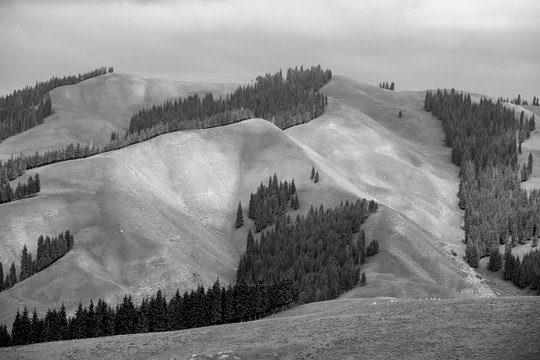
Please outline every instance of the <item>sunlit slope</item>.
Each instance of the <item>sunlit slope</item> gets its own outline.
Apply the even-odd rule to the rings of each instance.
[[[36,151],[42,151],[64,147],[70,143],[92,144],[98,146],[102,146],[108,143],[112,132],[118,132],[122,134],[127,130],[131,116],[140,109],[161,104],[168,100],[195,94],[203,95],[211,91],[215,97],[234,91],[238,85],[229,83],[206,83],[150,79],[127,74],[118,73],[99,76],[73,85],[60,87],[50,92],[55,114],[45,119],[45,123],[19,134],[11,137],[0,143],[0,159],[5,159],[21,153],[32,154]]]
[[[245,246],[247,225],[232,235],[238,200],[247,207],[250,192],[276,172],[281,180],[294,178],[298,188],[302,211],[307,211],[311,203],[333,205],[354,197],[321,169],[322,183],[314,184],[308,179],[312,164],[318,161],[321,168],[331,168],[324,159],[314,159],[314,153],[265,120],[255,119],[225,127],[169,134],[120,150],[85,159],[55,164],[38,169],[42,179],[42,191],[37,197],[0,206],[0,215],[3,225],[0,231],[0,255],[4,264],[18,259],[24,242],[35,255],[35,241],[39,235],[70,229],[75,235],[75,249],[48,269],[0,294],[1,310],[0,322],[9,322],[18,305],[24,303],[43,311],[64,301],[69,309],[73,309],[79,301],[88,302],[90,298],[104,297],[113,300],[127,292],[138,297],[151,294],[161,287],[171,296],[178,286],[182,291],[196,288],[198,284],[211,285],[218,276],[224,285],[234,280],[237,261]]]
[[[368,287],[358,288],[344,296],[356,296],[441,297],[467,295],[490,295],[490,291],[471,275],[470,270],[458,257],[454,258],[449,252],[453,248],[459,255],[463,254],[463,233],[460,227],[462,220],[456,197],[458,168],[449,163],[449,149],[443,146],[443,134],[440,122],[422,110],[422,101],[419,94],[393,92],[357,82],[338,76],[322,90],[330,97],[330,106],[324,115],[308,124],[288,129],[287,133],[312,149],[329,162],[342,179],[346,179],[351,191],[371,197],[384,206],[377,214],[368,219],[366,226],[368,239],[377,239],[381,245],[382,252],[367,265]],[[396,117],[401,109],[404,118]]]

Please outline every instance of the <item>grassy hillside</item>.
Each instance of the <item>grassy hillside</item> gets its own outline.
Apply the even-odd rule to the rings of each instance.
[[[36,151],[40,151],[65,147],[69,143],[93,144],[101,147],[109,142],[111,132],[118,132],[122,134],[127,130],[131,116],[140,109],[160,104],[168,100],[180,97],[185,97],[197,93],[201,95],[211,91],[216,96],[234,91],[239,84],[225,83],[203,83],[179,81],[170,81],[144,78],[128,74],[117,73],[99,76],[74,85],[65,86],[52,90],[50,94],[55,114],[47,118],[43,124],[17,135],[6,139],[0,143],[0,159],[8,159],[11,155],[26,154],[32,154]]]
[[[255,119],[220,128],[167,134],[143,143],[90,158],[51,165],[37,169],[42,179],[42,192],[36,197],[0,206],[0,216],[3,225],[0,229],[0,256],[4,265],[16,260],[25,241],[34,255],[36,237],[70,229],[75,236],[75,249],[51,267],[0,295],[0,322],[11,324],[15,308],[25,304],[42,312],[64,301],[71,312],[80,300],[87,304],[90,298],[104,297],[111,302],[128,292],[139,298],[161,288],[170,296],[176,288],[187,291],[201,283],[208,287],[218,276],[223,284],[233,281],[238,258],[245,246],[247,226],[233,232],[236,209],[239,200],[246,210],[250,193],[276,171],[280,180],[295,178],[301,205],[299,212],[306,212],[311,205],[333,206],[344,200],[359,197],[373,198],[380,203],[380,211],[366,222],[367,238],[379,240],[381,252],[367,264],[368,285],[348,293],[344,297],[394,296],[403,298],[489,296],[494,295],[460,259],[463,253],[461,219],[456,197],[458,169],[449,163],[449,150],[443,146],[443,136],[440,123],[422,110],[423,94],[392,92],[337,76],[324,89],[331,103],[325,115],[309,123],[282,131],[267,121]],[[127,108],[145,105],[148,88],[168,88],[163,84],[125,75],[95,78],[64,90],[72,96],[65,100],[67,107],[111,119],[110,126],[127,126]],[[140,92],[131,89],[128,95],[116,85],[142,83]],[[313,164],[320,173],[320,182],[315,184],[308,178]],[[125,98],[129,100],[121,112],[116,106]],[[86,133],[74,125],[74,134]],[[449,249],[454,249],[460,256],[453,258]],[[405,117],[396,118],[400,109]]]
[[[170,332],[130,335],[40,344],[0,349],[0,358],[5,359],[57,359],[62,358],[91,359],[319,359],[391,359],[398,357],[402,359],[538,359],[540,352],[536,322],[540,315],[540,298],[536,297],[509,298],[432,300],[400,300],[388,298],[336,300],[305,305],[263,320]]]

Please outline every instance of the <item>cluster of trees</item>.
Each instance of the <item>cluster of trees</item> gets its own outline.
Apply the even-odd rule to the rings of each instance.
[[[181,295],[179,291],[168,301],[162,291],[158,290],[155,294],[142,300],[139,305],[135,305],[131,297],[126,295],[121,303],[113,307],[104,300],[99,298],[95,306],[92,299],[89,306],[83,308],[81,302],[73,316],[67,317],[64,305],[59,309],[48,310],[44,318],[38,317],[36,309],[31,316],[25,306],[22,312],[17,311],[10,336],[5,325],[0,325],[0,346],[21,345],[42,342],[150,332],[177,330],[234,322],[253,320],[274,312],[283,310],[291,306],[297,298],[297,293],[293,287],[292,281],[286,279],[267,285],[260,281],[250,285],[243,281],[238,282],[235,286],[222,287],[218,279],[211,288],[206,289],[202,286]]]
[[[425,110],[430,111],[442,121],[446,136],[445,141],[447,145],[452,147],[452,162],[460,167],[460,181],[458,195],[460,207],[465,210],[464,220],[465,226],[466,260],[473,267],[477,267],[479,259],[492,253],[497,254],[499,245],[506,244],[510,248],[518,244],[523,244],[532,237],[534,246],[540,233],[540,193],[538,189],[528,192],[520,188],[521,171],[529,174],[532,170],[532,154],[524,169],[518,165],[518,156],[520,145],[535,127],[535,119],[528,120],[522,112],[518,118],[513,110],[508,109],[499,100],[496,104],[490,100],[482,99],[477,103],[473,103],[469,95],[438,90],[435,94],[427,91],[425,101]],[[496,269],[501,268],[495,254],[490,268]]]
[[[75,144],[71,143],[62,149],[49,150],[41,154],[36,151],[34,155],[25,155],[21,154],[16,157],[12,157],[4,163],[0,160],[0,178],[3,179],[13,180],[24,173],[27,170],[55,163],[75,159],[85,158],[103,152],[100,148],[89,144],[82,145],[79,143]]]
[[[535,96],[533,98],[532,105],[535,106],[540,106],[540,99]]]
[[[313,166],[311,171],[310,178],[314,183],[318,183],[320,179],[319,174],[319,172],[315,170],[315,167]]]
[[[190,128],[198,129],[208,127],[204,120],[222,113],[234,112],[248,108],[252,113],[252,117],[259,117],[271,121],[277,126],[283,129],[298,124],[307,122],[323,113],[328,99],[317,91],[332,78],[332,72],[317,66],[309,69],[297,68],[293,69],[289,68],[285,79],[281,70],[273,75],[258,76],[253,84],[239,87],[234,93],[228,95],[224,98],[214,99],[211,93],[205,95],[202,99],[197,95],[164,103],[163,105],[141,110],[131,118],[128,134],[137,133],[145,129],[149,129],[161,123],[168,126],[170,132],[186,128],[185,123],[191,124]]]
[[[136,132],[127,132],[124,137],[119,137],[117,133],[111,133],[111,142],[103,148],[103,152],[115,150],[137,143],[144,141],[163,134],[175,131],[192,130],[204,129],[232,124],[255,117],[253,111],[249,109],[242,109],[238,110],[232,110],[218,113],[198,119],[193,119],[180,122],[172,121],[166,121],[166,118],[160,119],[159,116],[156,118],[157,124],[152,124],[148,127],[145,127]],[[151,113],[155,107],[149,110]],[[196,94],[194,97],[198,97]]]
[[[379,87],[384,89],[391,90],[393,91],[394,89],[394,82],[392,82],[389,86],[389,83],[387,82],[381,82],[380,84],[379,82]]]
[[[292,179],[290,183],[285,180],[284,182],[278,181],[277,175],[269,176],[268,185],[261,183],[255,194],[251,193],[248,210],[248,217],[254,221],[255,227],[255,232],[259,232],[269,226],[273,224],[278,216],[284,216],[289,205],[294,210],[299,209],[299,202],[294,179]]]
[[[53,114],[52,103],[48,93],[52,89],[61,86],[74,84],[92,77],[98,76],[106,73],[106,68],[102,67],[83,74],[66,76],[62,78],[54,77],[47,81],[39,82],[33,87],[28,86],[21,90],[15,90],[10,95],[0,97],[0,140],[19,133],[38,125],[42,123],[45,118]]]
[[[355,287],[360,279],[360,267],[365,261],[368,254],[373,255],[378,249],[378,244],[373,242],[366,248],[365,233],[359,228],[368,216],[377,210],[378,206],[376,202],[363,199],[352,203],[347,202],[332,209],[326,209],[321,205],[318,210],[312,207],[304,217],[298,214],[295,221],[282,215],[276,217],[275,226],[262,233],[257,242],[250,230],[247,237],[246,251],[240,260],[237,272],[237,282],[244,281],[249,284],[255,284],[262,279],[264,283],[272,283],[284,279],[291,279],[299,294],[299,303],[306,303],[331,299]]]
[[[505,280],[510,280],[517,286],[521,288],[531,285],[531,290],[537,290],[537,294],[540,295],[540,251],[536,250],[528,253],[524,255],[522,260],[517,256],[512,255],[511,251],[508,248],[505,255],[504,269],[503,276]]]
[[[0,179],[0,204],[6,203],[20,199],[35,196],[41,190],[39,174],[36,173],[35,177],[30,176],[27,182],[21,184],[20,181],[14,191],[7,178],[3,176]]]
[[[37,241],[37,252],[35,260],[25,244],[21,252],[20,273],[19,279],[17,276],[14,262],[13,262],[7,275],[4,280],[2,263],[0,261],[0,290],[8,289],[12,287],[18,282],[26,279],[38,272],[46,268],[63,256],[74,247],[74,238],[67,229],[64,233],[60,233],[58,237],[51,238],[47,236],[44,238],[41,234]]]

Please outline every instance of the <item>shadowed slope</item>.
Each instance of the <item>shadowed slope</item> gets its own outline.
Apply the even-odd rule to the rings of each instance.
[[[55,114],[47,118],[43,124],[6,139],[0,145],[0,159],[8,159],[11,155],[26,154],[32,154],[36,151],[42,152],[46,150],[62,148],[71,143],[91,144],[102,147],[108,143],[112,132],[124,133],[128,129],[131,116],[140,109],[161,104],[168,100],[189,96],[197,93],[201,95],[211,92],[217,97],[235,90],[239,84],[225,83],[203,83],[180,81],[172,81],[144,78],[128,74],[116,73],[96,77],[73,85],[65,86],[52,90],[50,94]]]

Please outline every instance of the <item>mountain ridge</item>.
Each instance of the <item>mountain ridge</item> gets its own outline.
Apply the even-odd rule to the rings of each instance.
[[[449,163],[450,149],[444,147],[441,123],[423,110],[420,94],[393,92],[337,76],[321,90],[329,96],[329,106],[325,114],[311,122],[282,131],[266,120],[253,119],[218,128],[166,134],[144,142],[89,158],[49,165],[29,172],[39,171],[42,182],[42,193],[37,197],[2,205],[0,213],[7,225],[0,233],[6,241],[0,248],[4,264],[17,260],[24,241],[33,243],[39,235],[69,229],[75,234],[75,249],[48,269],[0,294],[1,302],[7,305],[0,314],[0,322],[10,324],[17,307],[24,303],[35,305],[40,312],[65,300],[70,312],[78,302],[104,297],[111,301],[128,292],[139,298],[161,288],[170,296],[175,289],[188,290],[200,283],[208,286],[219,276],[224,285],[233,281],[238,258],[244,249],[248,225],[234,231],[234,215],[239,200],[247,210],[249,194],[275,173],[283,180],[295,179],[302,208],[290,216],[306,212],[311,205],[331,207],[342,201],[365,197],[379,202],[381,209],[364,224],[369,240],[377,239],[381,245],[379,260],[367,263],[368,286],[355,289],[343,297],[399,296],[408,298],[486,296],[494,295],[458,257],[451,257],[451,249],[462,255],[461,212],[457,206],[457,168]],[[316,185],[309,180],[309,171],[314,164],[322,178]],[[397,119],[398,110],[404,110],[404,118]],[[67,289],[73,295],[64,299]]]

